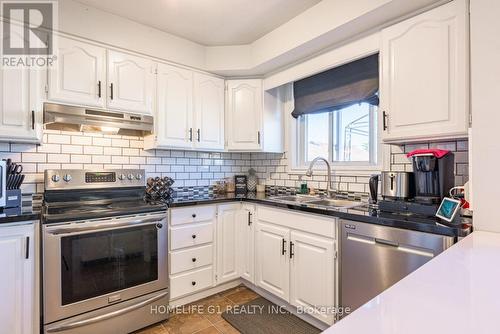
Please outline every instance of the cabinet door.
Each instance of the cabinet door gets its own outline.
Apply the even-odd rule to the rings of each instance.
[[[58,37],[57,62],[48,70],[48,99],[52,101],[88,106],[105,107],[106,86],[105,75],[105,67],[106,53],[105,49],[100,47],[78,41],[60,36],[62,37]]]
[[[35,318],[35,274],[34,270],[35,266],[34,255],[34,225],[27,225],[7,227],[0,228],[0,266],[2,269],[2,275],[0,275],[0,294],[2,298],[0,305],[0,322],[2,325],[2,333],[17,334],[31,334],[35,332],[34,328]]]
[[[155,65],[151,60],[127,54],[114,51],[108,51],[108,91],[107,106],[111,108],[140,113],[145,114],[152,114],[154,91]]]
[[[260,287],[281,298],[288,302],[289,298],[289,259],[287,251],[288,245],[289,229],[267,224],[259,221],[257,228],[257,245],[256,243],[257,255],[256,284]]]
[[[195,147],[202,149],[215,150],[224,150],[224,80],[219,78],[197,73],[194,73],[194,80],[195,86],[194,91],[195,122],[196,136]]]
[[[322,321],[329,324],[333,324],[334,320],[333,308],[335,304],[335,243],[333,239],[329,239],[303,232],[292,231],[290,241],[290,267],[291,271],[290,278],[291,282],[290,293],[290,303],[295,306],[302,308],[310,314]]]
[[[229,150],[261,150],[262,122],[262,113],[263,109],[262,100],[262,84],[261,80],[231,80],[227,82],[227,101],[228,105],[227,114],[227,124],[226,128],[228,145]]]
[[[238,251],[239,247],[238,242],[237,216],[241,209],[241,204],[220,205],[218,209],[217,230],[217,237],[216,241],[217,247],[217,282],[218,284],[239,278],[238,265]]]
[[[243,209],[239,210],[237,217],[238,234],[239,238],[238,246],[239,256],[239,261],[238,259],[240,276],[253,284],[255,280],[254,269],[254,265],[255,257],[254,253],[255,249],[254,244],[254,231],[255,211],[253,206],[248,205],[244,205]]]
[[[0,140],[12,142],[28,142],[37,143],[41,142],[42,132],[42,106],[40,93],[42,85],[41,77],[45,74],[45,69],[25,67],[20,66],[16,67],[11,67],[3,66],[0,71]],[[23,36],[12,30],[10,37],[10,42],[15,39],[17,43],[23,43]]]
[[[466,136],[469,122],[468,115],[469,97],[468,84],[468,52],[467,13],[465,1],[454,1],[447,4],[387,28],[382,31],[382,70],[381,111],[387,115],[385,120],[386,126],[382,135],[384,141],[413,140],[421,138],[436,139],[449,137]]]
[[[29,142],[40,143],[42,134],[42,122],[41,115],[42,107],[39,101],[39,88],[41,84],[40,77],[41,75],[40,70],[34,70],[26,68],[9,68],[5,67],[0,70],[1,99],[0,114],[0,140],[6,140],[12,142]]]
[[[193,74],[191,71],[163,64],[158,64],[157,89],[158,94],[157,99],[156,125],[157,145],[161,147],[169,147],[188,148],[192,147],[194,132],[192,123],[193,119]]]

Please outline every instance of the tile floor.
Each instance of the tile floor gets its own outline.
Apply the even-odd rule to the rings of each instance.
[[[136,334],[221,334],[238,334],[239,332],[221,317],[221,313],[225,311],[227,307],[244,304],[260,296],[243,285],[237,287],[208,297],[190,304],[183,308],[184,312],[172,315],[169,320],[143,329],[133,333]]]

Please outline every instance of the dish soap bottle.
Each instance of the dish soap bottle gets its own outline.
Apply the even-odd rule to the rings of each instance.
[[[308,194],[308,188],[307,183],[304,179],[303,181],[301,176],[300,178],[300,194]]]

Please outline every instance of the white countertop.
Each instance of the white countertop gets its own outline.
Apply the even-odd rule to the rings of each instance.
[[[382,293],[324,332],[328,334],[387,333],[399,334],[446,333],[460,334],[481,333],[500,333],[500,233],[476,231]]]

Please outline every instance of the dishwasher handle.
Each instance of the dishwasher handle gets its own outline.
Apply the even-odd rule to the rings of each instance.
[[[375,243],[391,247],[395,247],[395,248],[399,247],[399,243],[398,243],[394,241],[386,240],[384,239],[374,238]]]

